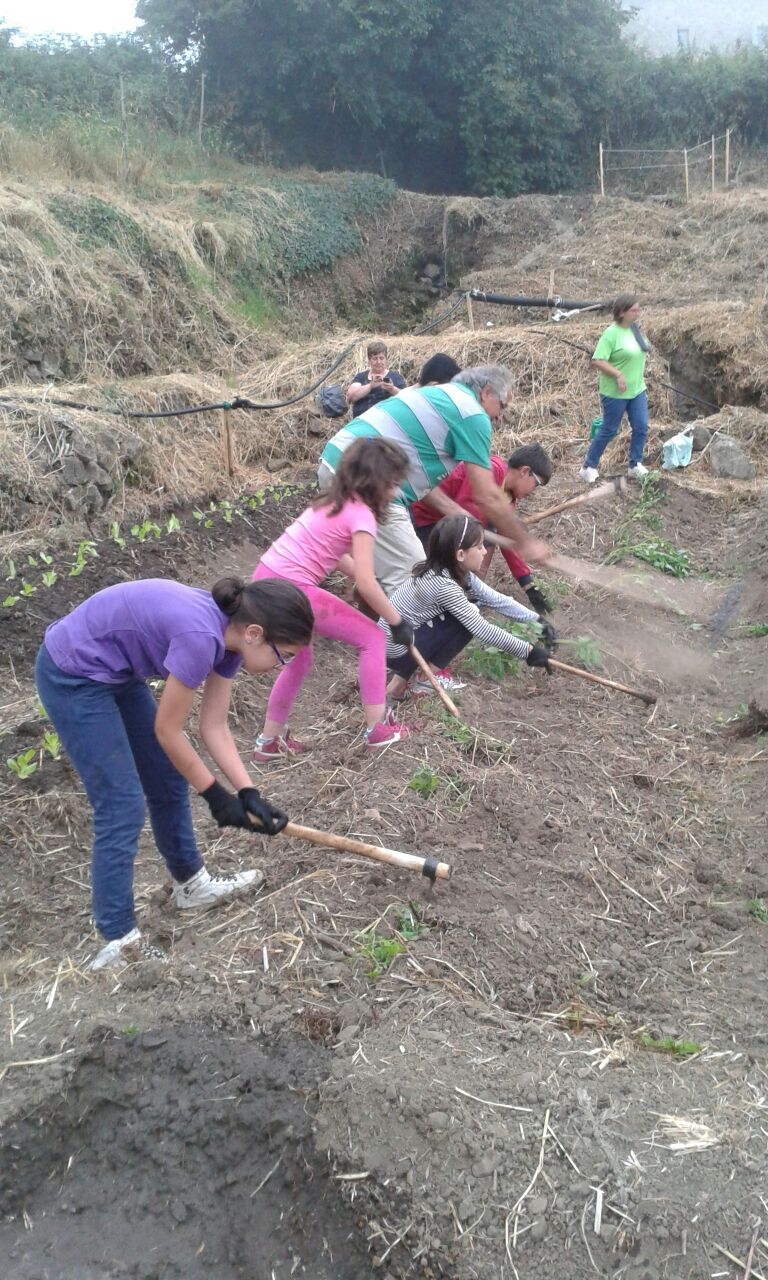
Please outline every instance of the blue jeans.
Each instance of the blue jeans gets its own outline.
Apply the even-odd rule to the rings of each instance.
[[[648,431],[648,408],[647,393],[644,391],[629,399],[601,396],[603,423],[591,442],[583,466],[591,468],[597,468],[603,453],[608,445],[618,433],[625,410],[629,419],[631,430],[630,455],[630,466],[634,466],[642,462],[644,447]]]
[[[188,785],[161,747],[154,732],[157,704],[145,681],[135,678],[119,684],[107,684],[64,673],[53,661],[43,643],[38,653],[35,674],[40,698],[65,748],[82,780],[93,811],[93,847],[92,856],[93,912],[97,927],[107,941],[122,937],[135,927],[133,868],[145,815],[145,796],[156,843],[174,880],[184,883],[204,866],[193,832]]]

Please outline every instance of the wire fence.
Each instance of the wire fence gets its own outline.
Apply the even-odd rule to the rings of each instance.
[[[713,135],[705,141],[690,147],[674,148],[613,148],[599,144],[598,169],[601,195],[647,196],[653,194],[681,194],[687,201],[692,195],[728,188],[731,179],[733,136],[729,127],[723,134]]]

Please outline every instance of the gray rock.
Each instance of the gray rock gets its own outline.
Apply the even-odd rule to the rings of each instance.
[[[86,467],[82,460],[73,454],[64,458],[60,475],[62,483],[69,486],[76,486],[86,484],[88,477]]]
[[[714,430],[702,424],[697,424],[694,428],[692,434],[692,448],[694,452],[700,452],[708,445],[714,434]]]
[[[119,460],[121,451],[121,443],[118,437],[106,428],[98,429],[95,435],[96,459],[99,465],[107,471],[111,470]]]
[[[108,471],[97,463],[95,462],[87,464],[87,477],[90,482],[109,495],[113,489],[113,483]]]
[[[121,462],[134,462],[138,460],[145,451],[145,443],[139,436],[131,432],[127,431],[120,434],[119,439],[119,457]]]
[[[90,482],[84,489],[82,504],[85,510],[91,513],[96,513],[102,510],[105,504],[103,496],[99,489],[94,483]]]
[[[713,474],[721,478],[748,480],[753,479],[756,471],[750,461],[737,442],[729,437],[719,436],[712,441],[709,452],[710,464]]]
[[[94,440],[86,436],[79,430],[72,431],[70,443],[72,451],[76,456],[85,462],[95,462],[96,458],[96,449]]]
[[[447,1113],[440,1111],[436,1111],[429,1114],[426,1118],[426,1122],[429,1128],[436,1132],[446,1130],[450,1124],[450,1118]]]
[[[46,351],[43,355],[41,362],[41,370],[44,376],[51,378],[58,376],[61,366],[61,362],[59,356],[52,352]]]

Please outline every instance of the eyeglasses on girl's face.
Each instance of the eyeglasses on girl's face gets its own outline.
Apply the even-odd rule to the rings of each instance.
[[[283,655],[277,646],[272,641],[267,639],[266,642],[272,650],[280,666],[284,667],[290,664],[296,655],[295,654]]]

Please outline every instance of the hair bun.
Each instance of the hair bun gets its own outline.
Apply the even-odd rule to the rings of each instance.
[[[234,615],[240,608],[245,587],[245,583],[242,579],[232,576],[219,579],[210,591],[218,607],[228,616]]]

